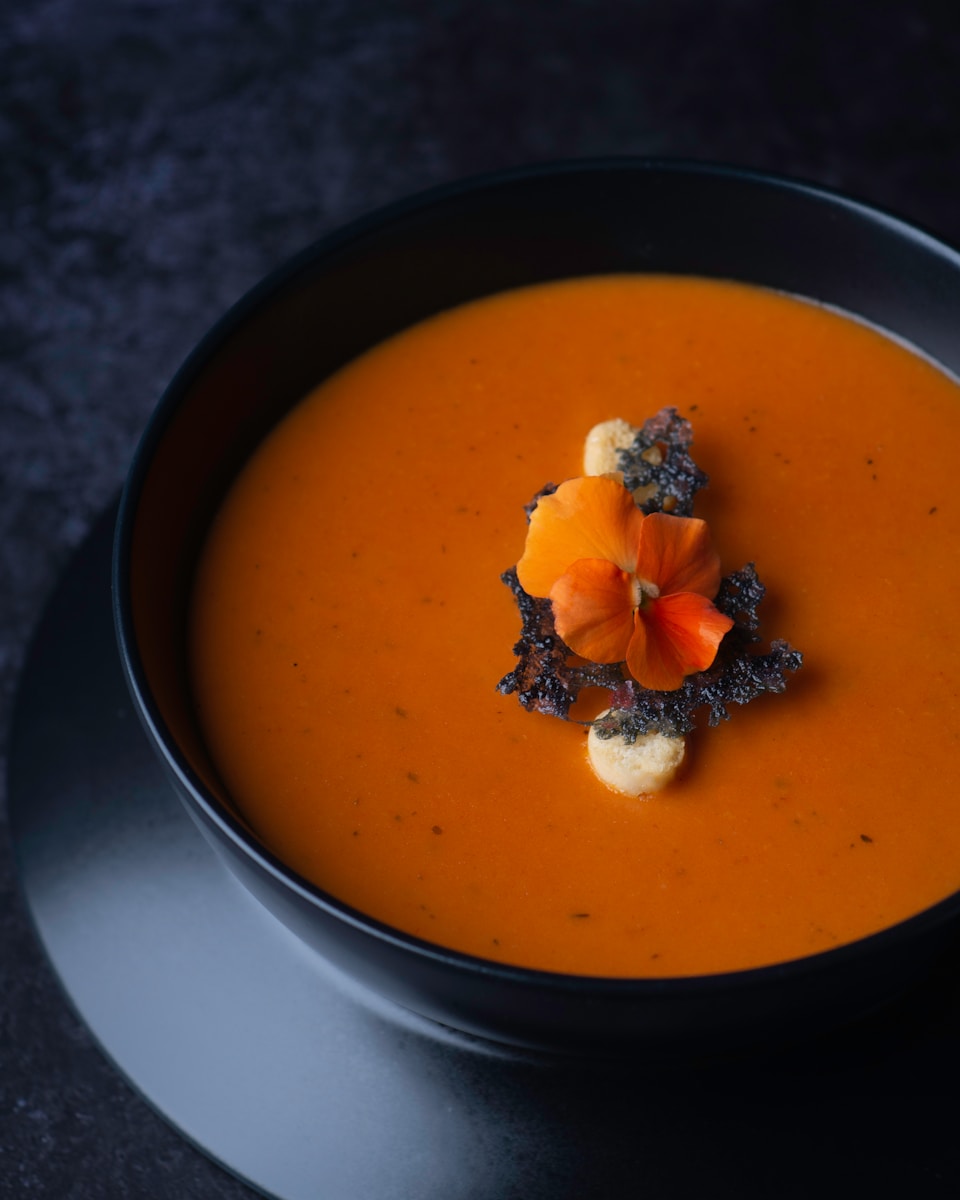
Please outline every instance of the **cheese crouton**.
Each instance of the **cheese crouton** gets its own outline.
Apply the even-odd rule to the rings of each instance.
[[[596,424],[587,434],[584,445],[583,464],[584,475],[603,475],[613,473],[619,470],[617,450],[628,448],[634,441],[638,430],[620,417]]]
[[[616,791],[632,796],[638,796],[657,792],[667,785],[675,776],[683,761],[685,752],[685,739],[681,737],[668,737],[656,731],[639,736],[631,744],[619,735],[602,739],[591,726],[588,738],[588,756],[594,771],[601,780]]]

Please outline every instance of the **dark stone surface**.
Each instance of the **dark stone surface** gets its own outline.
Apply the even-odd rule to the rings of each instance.
[[[16,681],[40,606],[76,546],[121,482],[139,430],[163,387],[190,348],[223,309],[281,259],[350,217],[423,187],[483,170],[533,161],[612,153],[689,157],[769,169],[833,186],[889,208],[960,244],[960,9],[930,4],[744,0],[484,0],[319,0],[309,3],[214,0],[19,0],[0,21],[0,719],[5,745]],[[0,1197],[238,1197],[250,1193],[173,1134],[108,1066],[61,996],[28,927],[4,835],[0,846]],[[942,1182],[931,1176],[922,1195],[942,1195]]]

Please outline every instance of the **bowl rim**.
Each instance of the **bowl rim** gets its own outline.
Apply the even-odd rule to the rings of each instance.
[[[744,186],[792,194],[873,222],[951,262],[960,273],[960,252],[938,236],[888,210],[826,186],[751,168],[679,158],[607,156],[550,161],[478,174],[423,190],[365,213],[324,234],[276,266],[238,298],[204,334],[168,383],[147,421],[135,451],[120,497],[112,555],[112,607],[121,665],[144,730],[179,785],[180,794],[251,864],[307,905],[369,937],[422,960],[501,981],[573,996],[633,999],[675,997],[678,1001],[721,992],[736,993],[833,970],[838,966],[877,955],[919,935],[931,933],[960,916],[960,889],[913,915],[842,945],[770,964],[693,975],[611,976],[557,972],[483,958],[406,933],[344,902],[296,872],[271,851],[210,793],[179,747],[151,693],[136,640],[130,582],[133,534],[140,497],[157,449],[185,394],[223,345],[239,331],[250,316],[306,270],[412,214],[421,214],[464,196],[476,196],[530,180],[578,174],[647,174],[721,179]]]

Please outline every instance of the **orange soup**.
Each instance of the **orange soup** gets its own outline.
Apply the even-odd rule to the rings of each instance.
[[[960,817],[954,787],[960,776],[960,589],[957,454],[960,447],[960,387],[928,361],[867,326],[808,302],[737,284],[667,277],[613,276],[526,288],[455,309],[388,340],[325,382],[281,423],[249,462],[219,512],[198,569],[192,618],[192,667],[197,708],[213,759],[248,824],[277,856],[328,892],[393,927],[475,955],[547,970],[610,976],[684,975],[737,969],[804,956],[871,933],[920,910],[960,887]],[[527,711],[495,685],[512,667],[520,617],[500,574],[521,556],[526,528],[523,506],[545,484],[581,474],[582,439],[593,424],[617,416],[637,425],[666,405],[693,421],[695,460],[711,477],[694,510],[708,521],[726,573],[754,561],[768,594],[759,611],[764,638],[784,637],[805,655],[783,695],[765,695],[714,729],[699,721],[681,775],[656,797],[632,799],[605,788],[588,766],[584,726]]]

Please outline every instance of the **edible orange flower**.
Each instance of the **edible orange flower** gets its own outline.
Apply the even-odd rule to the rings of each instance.
[[[566,481],[555,492],[540,499],[531,516],[524,552],[516,570],[521,585],[529,595],[551,599],[557,633],[575,654],[595,663],[625,662],[631,673],[643,687],[661,691],[679,688],[685,676],[712,665],[721,639],[734,622],[711,603],[720,585],[720,563],[703,520],[656,513],[644,515],[617,476],[590,476]]]

